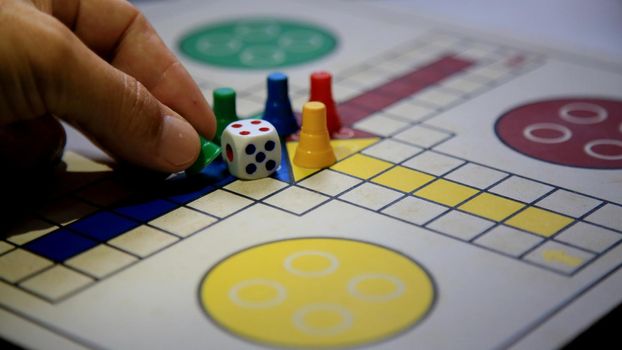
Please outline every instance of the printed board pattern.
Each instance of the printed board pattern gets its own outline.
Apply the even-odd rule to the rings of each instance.
[[[223,163],[212,165],[195,179],[173,178],[158,190],[140,191],[130,189],[113,175],[103,177],[59,198],[32,216],[20,234],[8,235],[0,244],[0,283],[8,283],[52,303],[59,302],[144,259],[257,203],[262,203],[294,215],[302,215],[332,200],[343,201],[503,255],[569,277],[587,266],[620,242],[622,226],[616,219],[622,215],[622,208],[617,204],[437,151],[435,147],[456,135],[425,123],[436,115],[538,66],[544,58],[532,54],[443,34],[432,33],[406,47],[385,53],[363,64],[335,73],[334,93],[345,124],[356,131],[358,138],[333,141],[340,161],[329,169],[310,171],[292,167],[285,157],[284,165],[274,177],[252,182],[237,181],[227,173]],[[261,112],[264,99],[263,81],[238,92],[239,115],[250,116]],[[293,105],[298,111],[307,98],[308,90],[290,83]],[[200,84],[207,92],[217,86],[199,79]],[[296,142],[289,142],[283,149],[294,149]]]

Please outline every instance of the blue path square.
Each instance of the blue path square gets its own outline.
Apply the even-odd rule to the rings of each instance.
[[[23,247],[32,252],[47,258],[56,262],[62,262],[70,258],[88,250],[97,245],[97,242],[81,236],[64,229],[59,229],[30,242]]]
[[[166,190],[168,199],[176,203],[183,204],[193,201],[209,193],[234,181],[236,178],[230,175],[227,168],[227,164],[220,158],[219,158],[205,168],[199,173],[188,176],[183,175],[177,178],[171,179],[173,181],[168,181]]]
[[[112,210],[128,217],[138,220],[142,222],[147,222],[153,219],[178,207],[179,205],[162,199],[145,199],[143,200],[139,199],[134,202],[123,204]]]
[[[113,213],[106,211],[99,211],[99,212],[81,219],[69,225],[70,228],[89,237],[101,242],[106,241],[140,225],[139,223],[122,217]]]

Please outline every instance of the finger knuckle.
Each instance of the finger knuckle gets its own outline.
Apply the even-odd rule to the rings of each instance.
[[[117,118],[118,128],[122,129],[131,135],[135,135],[146,140],[154,140],[158,135],[160,131],[159,110],[159,105],[144,86],[137,80],[125,75],[122,102],[120,105],[121,110],[118,112],[119,118]]]

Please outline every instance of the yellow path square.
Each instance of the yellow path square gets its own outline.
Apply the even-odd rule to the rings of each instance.
[[[373,158],[360,154],[356,154],[351,157],[339,162],[330,168],[363,179],[368,179],[393,165],[390,163]]]
[[[336,157],[337,161],[339,161],[379,141],[379,138],[376,137],[372,138],[353,139],[331,140],[330,142]],[[292,173],[295,181],[298,182],[307,177],[320,171],[322,169],[309,169],[296,166],[293,161],[298,144],[298,142],[287,142],[286,146],[289,162],[291,166]]]
[[[400,166],[398,166],[372,179],[372,182],[384,185],[403,192],[410,192],[433,180],[434,177],[424,173]]]
[[[568,225],[574,220],[572,218],[545,210],[533,207],[530,207],[508,220],[506,224],[546,237],[549,237]]]
[[[465,211],[496,221],[500,221],[524,207],[524,204],[516,201],[487,193],[483,193],[463,204],[459,208]]]
[[[476,189],[453,182],[442,179],[439,179],[414,193],[417,196],[424,198],[449,206],[454,206],[472,196],[478,192]]]

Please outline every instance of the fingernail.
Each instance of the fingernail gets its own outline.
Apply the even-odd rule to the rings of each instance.
[[[169,163],[177,167],[189,165],[197,158],[199,147],[199,138],[197,133],[189,123],[182,119],[170,116],[165,116],[159,145],[159,153],[162,158]]]

